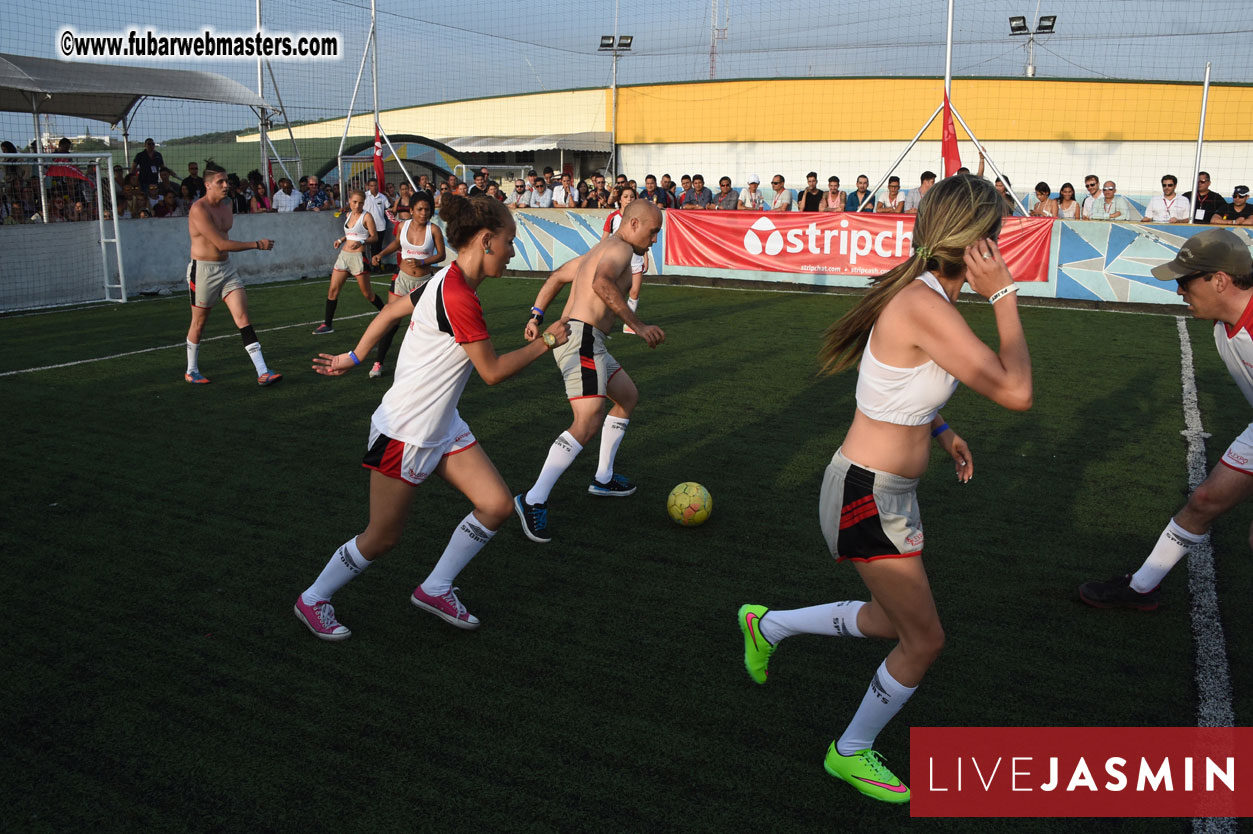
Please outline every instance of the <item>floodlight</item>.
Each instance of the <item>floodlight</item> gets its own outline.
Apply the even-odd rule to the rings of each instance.
[[[598,49],[601,50],[612,50],[614,47],[614,35],[605,35],[600,37],[600,43]]]
[[[1025,16],[1010,16],[1009,21],[1011,35],[1021,35],[1028,34],[1030,30],[1027,25]]]
[[[1053,33],[1057,17],[1054,15],[1046,15],[1039,18],[1036,30],[1036,34],[1048,34]]]
[[[620,50],[630,50],[633,40],[633,36],[629,35],[621,35],[618,39],[618,44],[617,48]]]

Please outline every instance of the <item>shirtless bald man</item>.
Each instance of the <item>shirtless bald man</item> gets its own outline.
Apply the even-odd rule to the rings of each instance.
[[[564,378],[567,396],[573,411],[573,424],[553,442],[538,479],[528,492],[515,497],[515,508],[528,538],[541,544],[551,541],[547,520],[547,500],[554,485],[584,447],[601,430],[599,467],[587,492],[600,497],[626,497],[636,492],[633,482],[614,472],[614,460],[639,395],[634,383],[605,347],[606,334],[619,317],[653,349],[666,339],[663,329],[643,323],[627,303],[626,294],[632,279],[631,262],[634,255],[643,255],[655,241],[663,223],[660,210],[652,203],[638,199],[624,209],[619,229],[585,254],[559,268],[541,287],[524,334],[529,341],[538,337],[546,306],[552,302],[564,284],[572,285],[562,316],[570,322],[570,341],[552,352]],[[614,404],[604,417],[604,400]]]

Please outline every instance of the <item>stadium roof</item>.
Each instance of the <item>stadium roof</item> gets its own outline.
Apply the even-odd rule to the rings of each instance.
[[[102,121],[112,124],[120,123],[145,97],[181,99],[231,104],[270,109],[269,105],[255,93],[237,82],[216,73],[65,61],[7,54],[0,54],[0,111],[27,112],[72,116]]]
[[[475,153],[550,150],[590,151],[607,152],[612,151],[612,138],[610,132],[583,132],[570,134],[511,136],[468,136],[445,138],[440,141],[461,153]]]

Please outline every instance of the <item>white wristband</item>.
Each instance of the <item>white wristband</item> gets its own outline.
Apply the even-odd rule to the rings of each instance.
[[[1019,289],[1017,285],[1011,284],[992,294],[988,300],[990,304],[994,304],[1002,298],[1010,294],[1017,293]]]

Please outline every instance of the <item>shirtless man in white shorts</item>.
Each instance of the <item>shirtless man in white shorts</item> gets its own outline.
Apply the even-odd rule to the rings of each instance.
[[[267,239],[252,241],[231,241],[228,236],[233,224],[231,205],[227,198],[229,187],[224,169],[214,163],[207,163],[204,176],[205,196],[193,204],[187,216],[191,243],[187,279],[192,302],[191,321],[186,341],[187,357],[186,382],[205,385],[210,381],[199,372],[198,355],[201,338],[210,311],[219,299],[225,302],[232,315],[256,370],[258,385],[268,386],[280,380],[281,375],[270,370],[265,363],[260,346],[248,316],[247,301],[243,283],[229,259],[229,253],[254,249],[272,250],[274,241]]]
[[[554,484],[602,427],[599,465],[588,493],[603,497],[624,497],[635,493],[636,485],[614,470],[614,459],[639,396],[635,384],[605,348],[605,335],[618,317],[652,348],[665,340],[663,329],[642,322],[628,304],[625,295],[632,282],[632,256],[644,254],[655,241],[662,224],[661,212],[651,203],[639,199],[623,209],[622,222],[615,233],[601,241],[587,253],[553,273],[539,291],[525,334],[530,341],[538,337],[544,309],[567,282],[572,288],[561,319],[569,319],[571,334],[568,342],[552,352],[565,380],[566,392],[573,411],[573,424],[553,442],[538,479],[528,492],[515,496],[515,508],[528,538],[541,544],[551,541],[547,520],[547,501]],[[604,400],[614,402],[608,416],[604,416]]]

